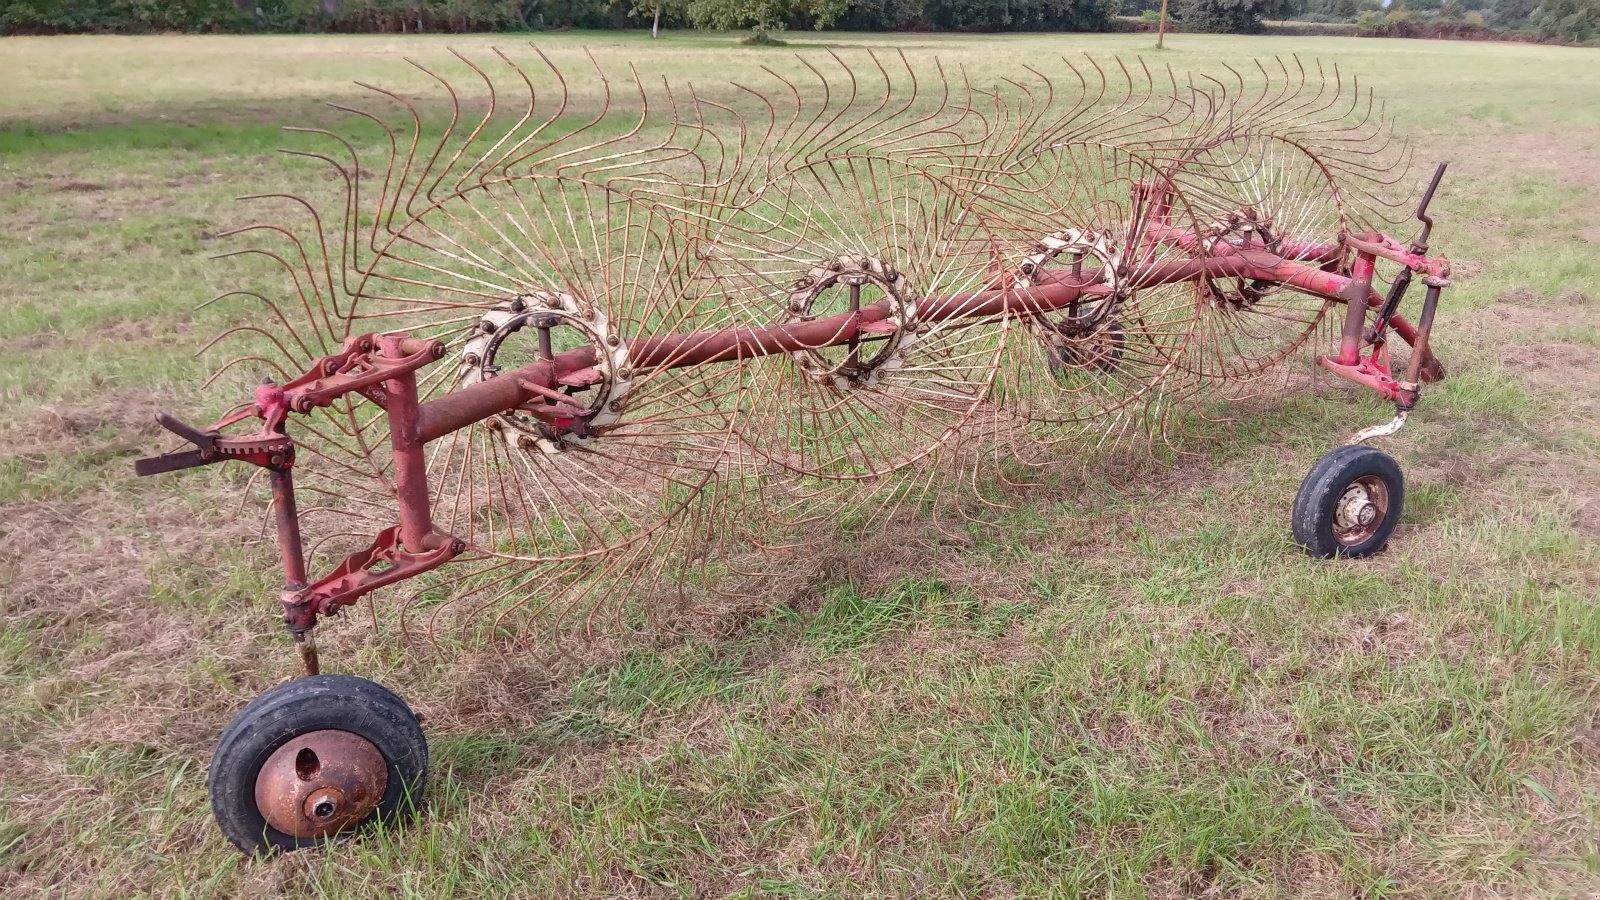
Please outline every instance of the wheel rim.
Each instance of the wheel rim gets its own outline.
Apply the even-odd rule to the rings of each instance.
[[[1371,539],[1383,526],[1389,514],[1390,505],[1388,488],[1379,477],[1368,475],[1356,479],[1346,487],[1334,509],[1333,524],[1334,537],[1342,545],[1350,547],[1359,545]]]
[[[381,751],[371,741],[350,732],[329,729],[311,732],[292,738],[274,751],[258,772],[255,787],[256,806],[269,826],[280,832],[302,839],[328,837],[359,824],[376,810],[385,793],[388,779],[387,763]]]

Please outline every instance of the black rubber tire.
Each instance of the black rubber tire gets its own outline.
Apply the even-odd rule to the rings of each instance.
[[[1403,512],[1404,500],[1404,479],[1400,468],[1394,459],[1376,448],[1359,444],[1339,447],[1319,459],[1303,480],[1293,505],[1292,528],[1294,539],[1313,557],[1325,559],[1337,557],[1358,558],[1370,556],[1384,549]],[[1358,544],[1348,545],[1338,540],[1333,531],[1337,507],[1346,489],[1357,480],[1369,476],[1381,480],[1389,496],[1389,510],[1372,534]]]
[[[397,695],[369,680],[349,675],[320,675],[298,678],[275,687],[258,696],[237,715],[223,733],[212,761],[208,779],[214,816],[227,839],[249,855],[292,850],[344,839],[380,820],[391,822],[411,817],[421,803],[429,755],[426,740],[415,714]],[[387,763],[387,787],[377,809],[364,822],[331,838],[298,838],[269,827],[255,804],[255,782],[260,769],[279,746],[298,735],[325,729],[341,729],[364,737],[378,748]]]

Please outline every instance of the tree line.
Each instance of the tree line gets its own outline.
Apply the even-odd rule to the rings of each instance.
[[[691,28],[719,30],[750,28],[765,31],[835,28],[872,31],[915,30],[991,31],[1026,30],[1104,31],[1113,29],[1118,0],[0,0],[0,30],[9,33],[180,31],[209,32],[477,32],[585,29]]]
[[[1111,31],[1127,27],[1125,16],[1154,18],[1161,0],[0,0],[0,34],[96,32],[480,32],[558,29],[751,29],[758,37],[781,31],[833,28],[862,31]],[[1574,41],[1600,40],[1600,0],[1352,0],[1170,0],[1170,16],[1181,31],[1258,32],[1267,18],[1319,23],[1353,23],[1361,33],[1425,36],[1425,26],[1456,23],[1468,28],[1513,30]]]
[[[1414,36],[1427,27],[1456,25],[1530,34],[1534,36],[1584,42],[1600,38],[1600,0],[1392,0],[1386,6],[1378,0],[1280,0],[1282,17],[1301,21],[1325,23],[1354,22],[1366,33]]]

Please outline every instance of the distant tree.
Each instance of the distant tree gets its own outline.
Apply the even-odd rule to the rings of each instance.
[[[1117,0],[927,0],[926,11],[928,23],[939,28],[968,31],[1050,30],[1092,31],[1107,30],[1119,7]]]
[[[1262,18],[1276,13],[1281,0],[1177,0],[1172,5],[1172,14],[1187,30],[1218,33],[1253,33],[1260,30]]]
[[[927,24],[926,3],[922,0],[853,0],[846,11],[835,24],[842,29],[872,31],[905,29]]]
[[[688,16],[697,27],[705,29],[728,30],[749,27],[759,33],[782,30],[792,21],[803,20],[815,28],[825,28],[832,24],[845,12],[849,4],[848,0],[688,0]]]
[[[1529,27],[1541,36],[1556,37],[1581,42],[1600,36],[1600,0],[1544,0],[1531,14],[1528,21]]]
[[[630,9],[630,18],[637,20],[649,19],[651,23],[651,38],[658,37],[664,15],[669,23],[683,22],[688,19],[689,0],[634,0]]]
[[[1519,28],[1526,25],[1534,10],[1539,6],[1539,0],[1494,0],[1492,6],[1488,8],[1487,21],[1493,26],[1503,28]]]

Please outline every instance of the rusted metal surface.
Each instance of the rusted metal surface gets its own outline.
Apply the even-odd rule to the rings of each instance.
[[[1441,166],[1414,213],[1422,233],[1409,243],[1393,235],[1403,154],[1339,76],[1275,62],[1257,66],[1263,90],[1228,88],[1230,79],[1174,79],[1131,68],[1069,63],[1056,79],[1033,69],[1001,95],[946,81],[941,100],[925,109],[909,67],[852,73],[849,95],[784,79],[745,88],[794,113],[754,118],[696,94],[670,95],[633,83],[638,128],[616,135],[563,117],[568,80],[552,70],[550,91],[504,56],[524,117],[506,134],[465,124],[494,118],[497,92],[472,116],[456,91],[443,135],[426,132],[408,94],[385,94],[407,112],[384,121],[397,137],[386,165],[361,165],[351,144],[321,156],[349,193],[307,231],[269,224],[250,228],[295,242],[298,253],[266,253],[290,275],[287,298],[229,294],[259,314],[224,336],[254,336],[258,346],[228,365],[269,365],[284,384],[264,384],[232,414],[204,429],[162,418],[192,448],[137,464],[142,475],[237,459],[269,469],[284,573],[283,612],[309,672],[318,668],[311,628],[356,599],[464,556],[485,562],[445,578],[475,611],[531,611],[584,618],[638,587],[652,588],[734,541],[768,547],[769,533],[928,503],[1006,458],[1031,466],[1078,458],[1069,448],[1155,444],[1176,412],[1197,407],[1213,386],[1249,383],[1338,326],[1339,340],[1317,362],[1397,404],[1392,422],[1356,433],[1361,441],[1394,432],[1443,368],[1431,353],[1431,326],[1450,263],[1427,250]],[[321,578],[305,572],[301,517],[326,513],[335,534],[373,537]],[[1402,310],[1413,274],[1428,287],[1415,327]],[[1391,333],[1414,348],[1403,378],[1390,367]],[[626,94],[605,92],[600,122]],[[550,117],[530,113],[556,97]],[[297,508],[296,489],[317,497]]]
[[[1338,542],[1350,548],[1364,543],[1380,530],[1389,515],[1390,507],[1390,497],[1388,489],[1382,479],[1371,475],[1360,477],[1350,484],[1342,494],[1335,510],[1333,533]]]
[[[320,730],[293,737],[268,756],[257,777],[254,792],[257,808],[269,826],[278,831],[302,839],[327,838],[359,825],[378,809],[388,785],[388,766],[377,746],[359,735],[341,730]]]
[[[296,652],[300,662],[300,671],[302,676],[314,676],[320,674],[320,656],[315,640],[314,632],[308,630],[293,634]]]
[[[329,573],[303,590],[284,597],[285,621],[291,633],[302,634],[314,627],[318,616],[330,615],[379,588],[405,580],[436,568],[464,551],[466,546],[460,539],[434,530],[425,534],[421,540],[423,551],[414,553],[406,548],[402,535],[402,526],[396,525],[380,532],[366,549],[352,554]]]
[[[1429,348],[1424,352],[1419,350],[1418,357],[1422,363],[1419,380],[1423,383],[1434,383],[1444,380],[1447,374],[1443,365]],[[1417,348],[1419,335],[1417,328],[1403,315],[1397,313],[1390,318],[1390,325],[1394,332],[1413,348]]]

